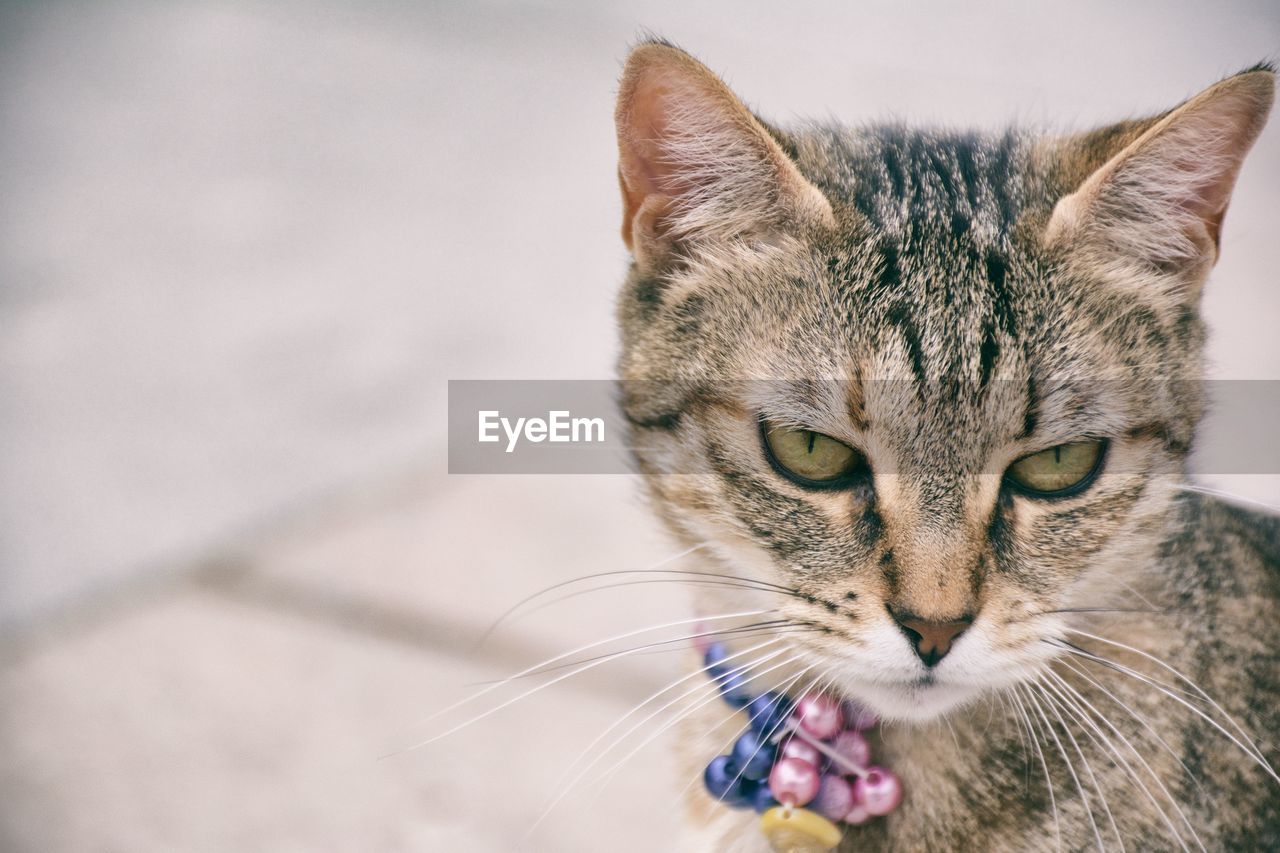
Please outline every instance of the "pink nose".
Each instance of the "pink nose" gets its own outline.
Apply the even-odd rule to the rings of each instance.
[[[967,616],[956,620],[941,622],[925,620],[905,615],[893,616],[924,664],[929,667],[934,666],[947,655],[955,641],[973,623],[973,618]]]

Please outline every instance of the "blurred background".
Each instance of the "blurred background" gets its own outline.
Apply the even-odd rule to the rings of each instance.
[[[574,793],[530,834],[562,771],[590,738],[673,676],[679,655],[651,655],[585,672],[436,744],[382,758],[440,729],[415,724],[485,680],[610,634],[688,617],[679,591],[638,590],[576,599],[512,624],[475,649],[484,627],[521,596],[586,572],[645,567],[670,554],[625,477],[450,477],[444,470],[447,378],[603,378],[612,374],[614,291],[625,268],[614,173],[612,94],[628,44],[649,29],[697,53],[766,117],[890,118],[989,126],[1013,119],[1078,127],[1158,110],[1280,49],[1280,7],[1271,2],[891,4],[439,2],[109,2],[0,4],[0,849],[7,851],[671,850],[678,789],[662,736],[637,753],[607,787]],[[1280,129],[1271,127],[1245,166],[1225,230],[1222,259],[1205,297],[1216,377],[1280,379],[1277,207],[1280,202]],[[1276,477],[1210,479],[1210,486],[1280,504]]]

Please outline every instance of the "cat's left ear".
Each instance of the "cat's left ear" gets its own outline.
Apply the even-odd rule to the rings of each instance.
[[[806,179],[778,141],[714,73],[684,51],[664,43],[649,42],[632,50],[622,77],[616,111],[620,182],[623,201],[622,236],[641,268],[656,272],[696,247],[741,238],[834,225],[834,215],[828,199]]]
[[[1238,74],[1214,85],[1163,116],[1148,121],[1100,131],[1078,143],[1081,151],[1104,145],[1123,146],[1085,178],[1073,192],[1058,201],[1045,230],[1045,241],[1086,257],[1095,267],[1117,271],[1120,277],[1139,269],[1199,279],[1217,259],[1221,226],[1242,161],[1263,128],[1274,97],[1275,73],[1265,66]]]

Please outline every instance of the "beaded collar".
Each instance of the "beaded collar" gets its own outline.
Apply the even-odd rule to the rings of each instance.
[[[877,724],[877,717],[852,703],[842,702],[824,693],[808,693],[796,700],[772,691],[751,695],[744,667],[728,664],[729,653],[723,643],[700,641],[696,643],[704,658],[704,672],[714,680],[725,703],[746,713],[749,723],[728,754],[713,758],[704,771],[704,782],[710,795],[731,808],[754,809],[761,814],[760,828],[778,853],[820,853],[837,847],[843,834],[840,824],[860,825],[896,810],[903,797],[902,783],[892,771],[872,764],[871,747],[863,733]]]

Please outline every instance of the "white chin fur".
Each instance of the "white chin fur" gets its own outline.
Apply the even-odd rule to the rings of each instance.
[[[887,721],[926,722],[936,719],[974,699],[980,690],[942,684],[923,686],[904,685],[900,687],[868,683],[846,685],[843,691],[848,698],[855,700]]]

